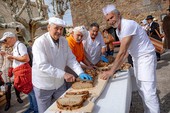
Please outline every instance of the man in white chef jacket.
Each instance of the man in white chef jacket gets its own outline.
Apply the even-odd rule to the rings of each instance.
[[[156,92],[156,71],[157,61],[155,51],[155,49],[151,42],[146,33],[139,24],[132,20],[129,20],[122,18],[120,12],[116,9],[114,5],[108,5],[102,9],[106,20],[109,24],[115,28],[117,28],[116,31],[117,35],[119,38],[121,42],[120,48],[112,67],[111,70],[105,72],[101,77],[101,78],[106,79],[110,77],[116,70],[121,64],[128,52],[131,55],[132,57],[134,68],[138,90],[139,93],[142,98],[144,107],[144,113],[160,113],[159,103],[158,100]]]
[[[99,25],[97,23],[93,23],[90,25],[90,29],[88,33],[88,38],[87,36],[86,40],[83,40],[83,44],[85,51],[85,55],[88,60],[94,65],[98,63],[101,60],[105,62],[108,62],[108,60],[105,56],[106,49],[106,45],[105,44],[102,36],[100,32],[99,31]]]
[[[48,27],[48,32],[44,34],[35,40],[35,41],[32,48],[33,54],[32,78],[35,94],[38,106],[39,113],[44,113],[44,112],[52,103],[52,99],[56,99],[63,94],[66,90],[66,88],[64,82],[64,78],[67,82],[71,82],[75,81],[75,77],[71,74],[65,72],[64,69],[66,65],[76,72],[76,73],[81,79],[85,79],[89,80],[93,79],[87,74],[85,74],[80,65],[76,60],[75,56],[72,53],[65,38],[66,37],[62,37],[63,29],[65,26],[65,22],[61,19],[55,17],[51,17],[48,21],[49,22]]]

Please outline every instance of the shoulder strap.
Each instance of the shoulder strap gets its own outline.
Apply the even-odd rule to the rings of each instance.
[[[17,51],[20,56],[21,56],[21,53],[20,55],[18,46],[20,43],[20,41],[17,45]]]

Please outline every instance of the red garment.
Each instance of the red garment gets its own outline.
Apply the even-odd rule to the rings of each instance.
[[[33,87],[32,82],[32,71],[30,66],[29,63],[24,63],[26,64],[23,64],[13,69],[14,77],[14,86],[17,90],[26,94],[27,94],[32,91]]]
[[[11,77],[13,76],[13,69],[14,68],[10,67],[8,69],[8,76]]]

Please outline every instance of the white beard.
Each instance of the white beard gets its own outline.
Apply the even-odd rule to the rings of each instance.
[[[118,27],[120,23],[120,19],[117,19],[116,23],[113,25],[113,28],[117,28]]]

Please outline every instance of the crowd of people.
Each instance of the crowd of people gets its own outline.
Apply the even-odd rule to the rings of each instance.
[[[29,46],[27,47],[21,42],[17,38],[15,34],[11,32],[5,32],[0,40],[1,47],[0,56],[0,75],[1,85],[5,87],[7,86],[5,93],[7,102],[5,108],[5,112],[10,108],[11,90],[12,83],[14,84],[17,100],[20,104],[24,102],[20,97],[20,92],[28,94],[30,105],[28,109],[24,113],[28,113],[32,112],[36,113],[42,113],[71,86],[72,82],[78,77],[83,80],[92,80],[92,77],[84,72],[84,69],[95,69],[95,65],[101,60],[104,62],[108,62],[107,55],[114,55],[114,47],[113,42],[117,39],[113,35],[109,33],[109,29],[104,29],[102,33],[100,31],[99,23],[92,23],[87,31],[86,26],[79,26],[75,27],[70,31],[69,35],[63,36],[63,30],[66,25],[62,19],[55,17],[49,18],[47,28],[48,32],[39,37],[33,42],[29,40]],[[108,24],[113,27],[114,31],[121,42],[120,47],[112,66],[111,70],[102,73],[101,79],[107,79],[116,72],[116,71],[129,55],[131,56],[131,60],[133,64],[138,90],[143,102],[145,113],[160,113],[159,103],[156,92],[156,69],[157,63],[160,59],[160,53],[156,52],[154,47],[149,38],[149,36],[155,38],[156,40],[163,41],[159,30],[159,24],[153,21],[154,17],[152,15],[148,15],[145,20],[143,20],[141,25],[132,20],[124,19],[118,9],[113,5],[108,5],[102,9],[104,16]],[[168,39],[169,33],[169,27],[168,29],[163,21],[163,29],[165,32],[167,47],[169,43]],[[169,15],[163,19],[169,22]]]

